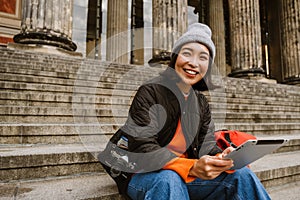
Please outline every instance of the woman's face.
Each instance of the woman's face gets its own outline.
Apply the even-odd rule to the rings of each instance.
[[[206,46],[196,42],[192,42],[194,43],[188,43],[182,46],[182,47],[178,55],[175,65],[175,70],[177,73],[181,78],[184,83],[192,86],[198,82],[204,77],[208,70],[209,63],[210,57],[208,48]]]

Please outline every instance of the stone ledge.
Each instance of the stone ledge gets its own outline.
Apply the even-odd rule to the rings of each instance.
[[[272,200],[298,200],[300,195],[299,189],[300,187],[300,181],[297,181],[292,183],[286,184],[285,184],[273,187],[267,188],[267,192],[268,191],[270,195]]]
[[[112,179],[108,175],[101,173],[85,173],[72,176],[49,178],[42,179],[38,179],[34,181],[22,181],[6,183],[0,183],[0,187],[4,189],[0,191],[0,199],[5,200],[9,200],[13,198],[22,200],[23,199],[58,199],[71,200],[75,199],[88,200],[94,200],[98,199],[105,200],[124,200],[120,195],[118,195],[116,186]]]
[[[285,184],[291,182],[299,181],[300,179],[300,164],[299,155],[300,151],[296,151],[294,152],[290,152],[270,154],[262,158],[251,164],[251,168],[257,175],[261,180],[263,184],[267,187],[271,187],[272,186]]]
[[[45,45],[31,44],[26,44],[12,43],[8,43],[7,47],[10,49],[16,49],[24,51],[36,52],[48,54],[54,54],[64,56],[82,57],[83,56],[82,53],[75,52],[69,51],[66,50],[58,47],[49,46]]]
[[[18,199],[40,199],[43,197],[50,197],[54,199],[58,199],[62,198],[66,200],[77,198],[79,199],[124,200],[118,194],[116,186],[112,179],[107,174],[99,173],[88,173],[86,174],[80,174],[62,177],[48,177],[44,179],[29,180],[25,181],[24,180],[12,181],[5,183],[4,182],[0,183],[1,188],[6,188],[6,190],[0,194],[0,198],[4,200],[14,197]],[[292,153],[279,154],[267,156],[251,164],[251,169],[256,173],[272,196],[272,192],[278,191],[279,186],[284,190],[288,185],[292,181],[290,175],[294,173],[294,177],[298,176],[300,163],[294,159],[298,157],[298,152]],[[297,193],[293,195],[298,197],[300,194],[300,190],[293,190]],[[19,189],[19,193],[15,193],[17,186]],[[284,158],[287,162],[281,162]],[[276,190],[273,189],[274,186],[276,186]],[[292,163],[288,162],[292,160]]]

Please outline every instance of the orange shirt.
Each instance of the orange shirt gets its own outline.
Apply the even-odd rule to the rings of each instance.
[[[182,131],[181,123],[180,119],[179,119],[175,134],[170,143],[168,144],[167,148],[176,154],[176,155],[181,156],[186,150],[186,143],[184,135]]]
[[[197,159],[189,159],[186,154],[184,154],[186,150],[186,141],[182,130],[181,123],[180,119],[179,119],[176,131],[174,136],[171,141],[168,145],[167,148],[177,155],[178,157],[173,159],[166,164],[163,168],[164,169],[172,170],[177,172],[183,179],[186,182],[192,182],[196,178],[188,175],[190,170],[193,166],[196,160]]]

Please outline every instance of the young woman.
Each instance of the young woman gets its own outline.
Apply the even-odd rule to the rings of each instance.
[[[208,103],[204,95],[199,92],[213,88],[211,81],[211,68],[215,53],[215,46],[211,39],[211,31],[209,27],[200,23],[195,23],[190,26],[187,31],[175,42],[169,67],[158,77],[141,86],[138,90],[130,108],[128,120],[124,126],[118,131],[128,139],[128,148],[138,167],[139,171],[130,177],[126,192],[129,197],[134,200],[142,199],[161,200],[167,199],[174,200],[197,199],[270,199],[262,184],[252,171],[247,167],[230,174],[225,172],[235,164],[230,160],[222,158],[234,148],[228,148],[222,152],[216,145],[214,138],[214,128]]]

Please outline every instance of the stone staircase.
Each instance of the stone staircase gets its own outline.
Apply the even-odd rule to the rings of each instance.
[[[103,62],[87,59],[28,52],[4,48],[0,48],[0,160],[0,199],[121,199],[113,182],[104,172],[101,166],[95,157],[103,148],[109,138],[126,120],[128,108],[137,88],[145,81],[158,74],[163,69]],[[290,139],[289,143],[272,154],[268,155],[252,164],[252,168],[268,189],[274,199],[279,198],[282,190],[285,198],[290,199],[299,196],[300,192],[295,189],[294,196],[288,196],[288,191],[298,186],[300,179],[300,87],[276,84],[270,84],[247,80],[215,77],[217,84],[224,86],[214,91],[205,93],[209,99],[217,128],[236,129],[250,133],[262,138],[273,137]]]

